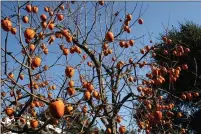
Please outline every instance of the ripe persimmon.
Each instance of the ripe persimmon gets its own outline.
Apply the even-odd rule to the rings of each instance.
[[[51,102],[49,106],[49,110],[51,114],[54,118],[59,118],[63,117],[65,108],[65,106],[62,100],[56,100],[52,102]]]
[[[120,47],[123,48],[125,44],[125,42],[124,41],[120,41],[119,44]]]
[[[69,36],[66,36],[66,41],[70,43],[71,43],[73,39],[71,35],[67,35]]]
[[[38,84],[34,84],[33,87],[34,89],[38,89],[39,88]]]
[[[140,53],[143,54],[145,54],[145,50],[144,49],[140,49]]]
[[[51,89],[52,87],[52,90],[54,90],[56,89],[56,85],[52,85]]]
[[[103,44],[103,48],[105,51],[108,47],[108,44],[106,43]]]
[[[1,25],[3,30],[6,31],[10,31],[12,27],[12,22],[7,18],[3,19],[5,20],[1,20]]]
[[[1,92],[1,96],[4,97],[6,96],[6,92],[2,91],[4,92]]]
[[[155,119],[158,120],[162,120],[162,112],[160,111],[155,111],[154,116],[155,114]]]
[[[124,26],[124,31],[128,31],[129,27],[130,26]]]
[[[48,94],[48,98],[51,98],[52,97],[52,93],[50,91]]]
[[[13,108],[9,107],[5,109],[5,113],[9,116],[11,116],[14,112]]]
[[[34,101],[36,107],[40,107],[40,102],[38,101]]]
[[[46,47],[46,46],[43,42],[40,46],[41,49],[45,49]]]
[[[54,23],[50,23],[48,26],[49,29],[52,30],[54,29]]]
[[[61,21],[64,19],[64,15],[60,14],[58,14],[57,17],[58,20]]]
[[[48,54],[49,51],[48,48],[44,48],[44,51],[43,49],[44,54]]]
[[[14,36],[17,32],[17,29],[13,27],[11,28],[11,32]]]
[[[72,80],[71,79],[68,83],[68,84],[70,87],[74,87],[74,81]]]
[[[35,49],[35,45],[34,44],[31,44],[29,45],[29,49],[32,53]]]
[[[170,39],[168,39],[167,42],[167,44],[172,44],[172,40]]]
[[[104,1],[102,0],[97,2],[101,5],[104,5]]]
[[[91,97],[91,93],[89,91],[85,91],[84,95],[84,99],[88,101]]]
[[[72,78],[73,77],[75,72],[74,73],[74,68],[71,66],[67,66],[65,70],[65,73],[67,77]]]
[[[75,94],[76,92],[76,90],[74,88],[70,87],[68,87],[67,90],[68,94],[71,96]]]
[[[30,40],[34,38],[35,36],[35,31],[31,28],[27,28],[24,33],[25,38]]]
[[[53,35],[51,35],[48,40],[48,43],[51,44],[54,42],[55,38],[55,36]]]
[[[8,76],[10,79],[14,79],[14,74],[10,72],[8,75]]]
[[[120,69],[124,66],[124,62],[123,61],[119,61],[117,64],[117,68]]]
[[[108,32],[107,32],[105,37],[107,41],[112,42],[114,41],[114,36],[112,32],[110,31]]]
[[[46,72],[49,68],[46,64],[43,68]]]
[[[44,11],[47,12],[49,12],[49,8],[48,7],[44,7]]]
[[[190,52],[190,48],[185,48],[185,52],[188,53]]]
[[[125,42],[124,47],[127,48],[130,46],[129,42]]]
[[[60,32],[62,32],[63,36],[66,36],[64,37],[69,36],[69,34],[70,34],[68,29],[64,29]]]
[[[126,131],[126,127],[124,126],[120,126],[119,129],[120,134],[124,134]]]
[[[30,121],[31,128],[37,128],[38,126],[38,121],[34,119]]]
[[[131,33],[131,28],[128,28],[127,31],[127,33]]]
[[[145,23],[144,22],[143,19],[139,18],[141,19],[138,19],[138,23],[141,24]]]
[[[164,36],[162,38],[163,42],[165,42],[166,43],[168,39],[166,38],[168,37]]]
[[[199,97],[199,93],[198,92],[194,92],[193,95],[195,97]]]
[[[132,15],[130,14],[129,13],[126,17],[127,20],[130,21],[132,20]]]
[[[131,75],[128,79],[129,82],[133,82],[134,80],[134,79]]]
[[[98,101],[100,99],[100,95],[99,95],[98,91],[93,91],[93,97],[97,99]]]
[[[39,67],[41,64],[41,58],[37,57],[34,57],[32,61],[32,65],[35,67]]]
[[[106,134],[111,134],[112,132],[111,128],[107,128],[106,130]]]
[[[184,70],[188,70],[188,65],[186,64],[182,64],[182,69]]]
[[[28,13],[32,12],[32,6],[29,4],[26,5],[26,10]]]
[[[125,20],[124,23],[125,26],[128,26],[130,22],[129,20]]]
[[[34,109],[33,111],[32,109],[31,114],[33,117],[36,117],[37,113]]]
[[[193,96],[192,95],[191,93],[187,93],[186,95],[189,100],[191,100]]]
[[[49,15],[52,16],[54,15],[54,12],[53,11],[49,11]]]
[[[61,5],[60,8],[62,10],[66,9],[65,8],[64,5]]]
[[[186,100],[187,97],[186,96],[184,93],[182,93],[181,98],[184,100]]]
[[[44,30],[47,26],[47,24],[44,20],[43,22],[41,22],[42,27]]]
[[[32,9],[33,13],[37,13],[38,11],[38,7],[37,6],[33,6]]]
[[[122,117],[118,115],[117,114],[116,120],[119,124],[122,120]]]
[[[132,46],[134,45],[135,41],[133,40],[129,40],[129,45]]]
[[[112,54],[113,50],[112,52],[112,49],[108,49],[108,54]]]
[[[47,20],[47,16],[44,14],[43,13],[40,17],[40,18],[42,21],[46,21]]]
[[[88,91],[91,92],[94,90],[94,86],[90,83],[88,83],[87,88]]]
[[[69,50],[66,48],[64,48],[63,51],[63,55],[67,56],[69,54]]]

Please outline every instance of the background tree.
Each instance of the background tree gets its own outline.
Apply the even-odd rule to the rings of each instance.
[[[167,31],[167,33],[162,35],[163,42],[166,42],[165,45],[158,47],[153,55],[155,61],[158,65],[175,66],[180,65],[188,71],[181,71],[180,76],[175,82],[170,85],[167,80],[162,86],[161,84],[161,88],[173,94],[178,97],[183,97],[183,100],[175,99],[175,103],[178,107],[174,109],[175,113],[178,112],[182,113],[182,116],[179,120],[175,119],[175,123],[184,127],[189,127],[188,129],[189,131],[193,130],[198,133],[201,133],[200,128],[195,124],[199,124],[201,118],[200,113],[200,96],[196,95],[200,93],[201,85],[201,72],[200,70],[201,66],[201,62],[200,58],[201,54],[200,49],[201,51],[201,43],[200,45],[201,37],[201,26],[189,21],[188,21],[183,24],[180,24],[178,28],[173,27],[171,31]],[[189,96],[188,92],[192,94],[192,98],[186,100],[185,98]],[[169,95],[166,99],[173,99],[175,98]],[[175,60],[174,62],[168,58],[168,56]],[[161,96],[167,93],[165,92],[161,92]],[[183,54],[184,52],[188,52],[188,55]],[[177,50],[173,51],[174,48],[177,48]]]

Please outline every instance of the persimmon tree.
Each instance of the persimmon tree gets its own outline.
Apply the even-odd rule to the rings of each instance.
[[[2,34],[4,34],[2,41],[2,70],[1,81],[2,117],[9,117],[14,121],[10,124],[3,123],[3,131],[10,131],[20,133],[24,132],[31,133],[37,133],[41,131],[49,124],[53,124],[60,128],[62,132],[81,133],[98,133],[98,128],[104,128],[106,134],[124,133],[134,127],[145,130],[148,134],[153,129],[158,128],[162,129],[163,123],[168,124],[170,129],[165,131],[172,132],[176,126],[171,122],[173,114],[171,111],[174,107],[174,101],[170,100],[163,103],[163,96],[160,96],[161,88],[159,86],[168,80],[170,84],[179,77],[180,72],[187,70],[187,65],[183,66],[160,66],[147,59],[158,46],[167,45],[166,40],[162,43],[156,44],[151,43],[143,47],[139,44],[134,43],[145,35],[135,37],[130,34],[136,25],[143,25],[142,16],[145,10],[142,5],[137,12],[138,4],[135,3],[131,12],[127,12],[126,2],[117,3],[100,1],[92,2],[71,2],[49,2],[44,4],[32,2],[17,2],[13,4],[15,8],[5,7],[11,12],[8,16],[3,10],[3,16],[1,20]],[[18,45],[17,50],[11,50],[13,44]],[[115,4],[124,5],[119,9],[115,9]],[[124,124],[122,120],[126,120],[128,124]],[[185,129],[181,129],[181,133],[185,133]],[[141,73],[141,70],[148,73]],[[11,38],[14,42],[10,42]]]
[[[154,59],[157,64],[162,65],[166,64],[168,66],[174,65],[178,66],[178,65],[182,66],[188,70],[180,72],[180,77],[170,85],[168,81],[161,85],[161,88],[182,99],[182,100],[176,98],[169,95],[164,99],[169,100],[169,99],[173,100],[174,98],[175,103],[174,114],[181,118],[175,118],[173,122],[179,126],[187,128],[189,133],[192,133],[193,130],[197,133],[200,133],[200,130],[198,126],[200,117],[200,108],[199,104],[200,98],[199,94],[200,94],[200,66],[200,43],[201,30],[200,26],[187,20],[184,24],[180,24],[178,28],[174,28],[165,31],[165,35],[164,40],[166,36],[166,38],[173,41],[173,43],[169,43],[169,45],[164,45],[159,47],[155,50],[155,54]],[[162,95],[166,94],[166,92],[159,93]],[[172,61],[171,59],[166,57],[171,57]],[[178,128],[173,128],[176,129]]]

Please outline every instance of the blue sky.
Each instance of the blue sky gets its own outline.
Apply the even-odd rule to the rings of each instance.
[[[155,34],[156,36],[164,30],[162,26],[162,22],[166,28],[168,25],[168,19],[169,21],[169,27],[171,30],[172,25],[177,27],[178,26],[178,22],[182,23],[186,21],[184,20],[189,20],[195,22],[193,23],[201,24],[201,14],[200,16],[201,8],[201,2],[144,2],[145,6],[147,4],[149,4],[149,7],[147,11],[144,15],[143,17],[145,22],[144,24],[146,28]]]
[[[146,34],[146,36],[145,37],[141,39],[136,41],[136,48],[140,48],[144,47],[141,45],[147,45],[149,44],[150,36],[148,35],[148,31],[153,34],[151,37],[153,41],[158,41],[157,38],[159,37],[159,33],[163,33],[164,29],[162,23],[163,23],[165,27],[171,29],[172,25],[176,27],[178,27],[178,22],[182,23],[186,20],[192,21],[193,22],[197,24],[201,24],[201,2],[143,2],[143,11],[148,5],[148,8],[142,17],[144,21],[144,25],[135,24],[135,25],[132,29],[132,33],[127,36],[130,37],[138,37],[142,35],[142,34]],[[20,51],[18,45],[20,44],[16,43],[16,42],[14,37],[11,37],[8,42],[9,42],[8,49],[11,51],[18,52]],[[127,12],[130,13],[135,5],[136,2],[127,2]],[[58,70],[62,70],[61,69],[60,67],[56,67],[52,69],[55,73],[59,75],[62,73]],[[1,42],[4,43],[5,36],[5,32],[1,32]],[[137,17],[140,5],[142,2],[138,2],[139,6],[137,9],[136,13],[134,13],[133,18]],[[10,13],[6,8],[2,8],[2,9],[6,15],[9,15]],[[50,46],[50,51],[54,50],[54,46]],[[117,3],[115,9],[118,9],[120,4]],[[35,4],[41,6],[40,1]],[[122,124],[126,124],[129,122],[123,121]],[[125,121],[127,119],[126,114],[124,117]],[[10,6],[8,2],[4,3]],[[59,51],[58,46],[56,46],[57,48],[58,53]],[[51,54],[50,55],[50,57],[54,57]],[[124,1],[120,3],[124,4]],[[168,25],[168,20],[169,22],[169,28]],[[62,67],[63,71],[64,67]],[[65,60],[65,58],[62,59]]]

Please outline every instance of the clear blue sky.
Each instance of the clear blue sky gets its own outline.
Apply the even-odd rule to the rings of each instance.
[[[160,33],[164,30],[162,26],[162,22],[164,25],[164,26],[169,28],[171,29],[172,25],[177,27],[178,26],[178,22],[182,23],[186,21],[184,20],[189,20],[200,25],[201,23],[201,14],[200,16],[201,10],[201,2],[144,2],[144,5],[149,5],[149,7],[147,11],[144,15],[143,18],[145,23],[144,24],[145,27],[141,28],[143,29],[147,28],[149,31],[154,33],[154,35],[158,37],[158,33]],[[169,22],[169,27],[168,26],[168,20]]]
[[[162,22],[167,29],[168,23],[169,20],[169,29],[171,29],[172,25],[176,27],[178,27],[178,22],[182,23],[186,20],[188,20],[200,25],[201,23],[201,2],[143,2],[143,10],[148,6],[149,6],[147,10],[142,17],[144,21],[143,25],[136,24],[132,29],[132,33],[128,35],[131,37],[138,37],[142,35],[142,34],[146,34],[145,38],[140,40],[136,41],[136,44],[137,48],[142,48],[142,47],[141,43],[147,45],[149,44],[150,36],[148,36],[147,32],[153,33],[152,37],[151,37],[153,41],[157,41],[158,36],[159,38],[159,33],[163,33],[164,29],[162,24]],[[20,51],[18,45],[14,40],[14,36],[13,38],[10,38],[9,43],[8,49],[17,53],[18,52]],[[127,2],[127,12],[130,13],[135,5],[136,2]],[[5,36],[5,32],[1,32],[1,43],[4,43]],[[56,74],[61,74],[60,70],[61,68],[56,67],[52,70],[59,73]],[[138,14],[139,8],[138,6],[136,13],[134,13],[133,17],[136,18]],[[1,8],[7,16],[10,12],[5,10],[5,8]],[[127,124],[128,122],[123,121],[122,124]],[[9,5],[9,1],[4,4]],[[138,3],[140,7],[141,2],[138,2]],[[37,4],[39,3],[39,6],[41,6],[39,1]],[[120,3],[124,4],[124,1]],[[123,119],[126,119],[126,115],[125,118]],[[59,51],[58,48],[57,51]],[[51,52],[51,47],[50,50]],[[63,71],[64,67],[62,70]]]

